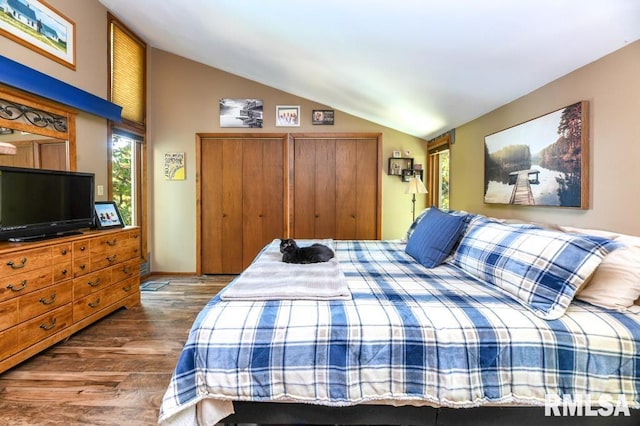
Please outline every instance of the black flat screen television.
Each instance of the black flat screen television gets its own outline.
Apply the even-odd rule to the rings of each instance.
[[[88,173],[60,171],[0,166],[0,241],[27,241],[57,237],[81,232],[78,230],[92,227],[94,223],[94,174]]]

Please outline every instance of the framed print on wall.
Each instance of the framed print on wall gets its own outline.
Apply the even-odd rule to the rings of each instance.
[[[485,152],[484,203],[492,203],[514,205],[570,207],[588,209],[589,154],[588,145],[588,101],[582,101],[485,137]]]
[[[285,106],[277,105],[276,108],[276,126],[281,127],[300,127],[300,106]]]
[[[220,113],[219,111],[220,128],[263,128],[263,99],[241,98],[221,98],[219,101]]]
[[[312,125],[334,125],[334,110],[312,110]]]
[[[186,180],[186,175],[185,152],[170,152],[165,154],[164,159],[164,172],[165,180]]]
[[[75,23],[42,0],[17,0],[2,2],[4,11],[0,20],[0,34],[63,65],[75,70],[76,66],[75,59]]]

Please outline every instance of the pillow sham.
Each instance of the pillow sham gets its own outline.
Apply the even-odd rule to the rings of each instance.
[[[634,304],[640,297],[640,246],[624,246],[606,255],[586,285],[576,293],[576,298],[601,307],[626,312],[640,313],[640,306]]]
[[[437,208],[431,207],[424,217],[416,226],[406,245],[405,251],[425,267],[430,268],[438,266],[449,256],[455,245],[459,240],[465,225],[465,216],[449,214],[441,211]]]
[[[541,318],[549,320],[556,319],[563,315],[576,293],[598,266],[606,254],[621,245],[610,240],[598,237],[582,236],[554,231],[506,225],[487,220],[480,217],[472,220],[450,262],[470,274],[492,285],[496,286]]]

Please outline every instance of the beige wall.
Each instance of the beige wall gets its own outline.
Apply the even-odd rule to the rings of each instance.
[[[0,54],[22,64],[37,70],[102,98],[107,99],[107,10],[96,0],[78,2],[77,0],[47,0],[48,4],[76,23],[76,71],[70,69],[0,35]],[[77,118],[77,166],[80,171],[92,172],[96,174],[96,185],[107,186],[107,129],[106,120],[86,113],[80,112]]]
[[[451,207],[498,217],[515,218],[612,230],[636,235],[640,235],[640,138],[640,42],[636,42],[601,59],[579,69],[522,97],[456,129],[456,142],[451,151]],[[483,203],[484,157],[484,136],[485,136],[582,100],[589,101],[590,184],[590,206],[587,210],[544,207],[513,207]]]
[[[150,234],[151,270],[155,272],[194,272],[196,263],[196,218],[195,133],[236,132],[379,132],[383,134],[383,170],[393,150],[409,150],[415,155],[416,163],[425,163],[425,141],[335,110],[335,124],[331,126],[315,126],[311,124],[311,109],[334,109],[329,106],[318,104],[275,89],[186,59],[157,49],[150,49],[149,61],[148,138],[152,193],[150,195]],[[411,222],[411,203],[409,195],[404,194],[405,186],[398,177],[387,176],[384,170],[382,186],[382,238],[401,238]],[[234,128],[219,128],[219,98],[258,98],[264,101],[264,127],[260,129]],[[183,181],[166,181],[162,172],[162,161],[166,152],[186,152],[187,179]],[[275,126],[275,105],[301,105],[301,126],[289,128]],[[418,199],[418,209],[424,208],[427,197],[423,196]]]

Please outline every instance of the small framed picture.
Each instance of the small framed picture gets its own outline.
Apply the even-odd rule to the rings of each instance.
[[[124,227],[124,223],[116,205],[114,201],[99,201],[95,203],[96,225],[98,229],[121,228]]]
[[[287,106],[277,105],[276,108],[276,126],[281,127],[300,127],[300,106]]]
[[[392,154],[392,157],[395,158],[401,158],[402,156],[401,151],[397,150],[394,150]]]
[[[312,110],[312,125],[334,125],[334,110]]]

